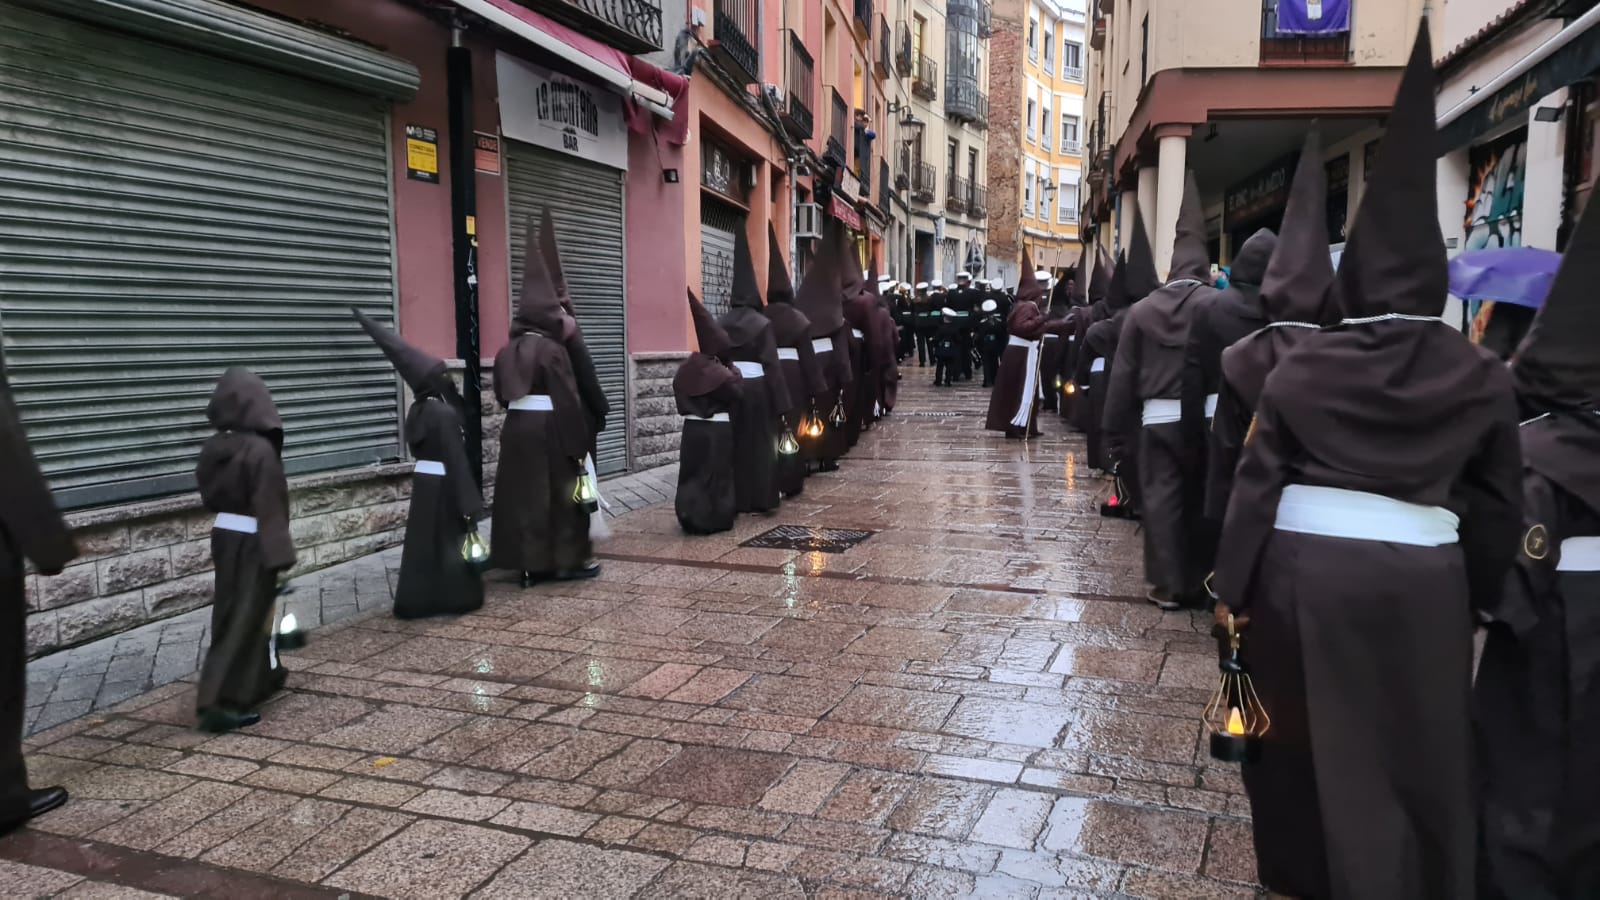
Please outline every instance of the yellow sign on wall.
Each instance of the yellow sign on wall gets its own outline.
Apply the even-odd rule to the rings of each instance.
[[[434,183],[439,183],[438,144],[437,130],[409,124],[406,127],[406,154],[408,178]]]

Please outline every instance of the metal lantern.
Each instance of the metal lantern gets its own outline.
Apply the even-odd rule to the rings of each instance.
[[[777,446],[778,451],[780,455],[787,457],[796,455],[799,451],[799,445],[792,432],[785,428],[780,437]]]
[[[280,650],[296,650],[304,648],[307,642],[305,632],[298,627],[296,616],[291,612],[283,615],[279,624],[276,640],[276,647]]]
[[[1067,396],[1073,396],[1076,392],[1076,386],[1074,382],[1070,381],[1066,381],[1061,387],[1062,393]]]
[[[1220,676],[1218,688],[1205,709],[1203,721],[1209,736],[1209,751],[1212,758],[1227,762],[1253,761],[1259,758],[1262,739],[1270,728],[1271,721],[1254,688],[1251,679],[1240,658],[1240,637],[1230,613],[1227,620],[1228,654],[1219,662]]]
[[[1136,515],[1132,507],[1131,495],[1120,475],[1120,462],[1112,465],[1111,473],[1113,480],[1113,487],[1107,498],[1101,505],[1100,513],[1103,517],[1114,518],[1131,518]]]
[[[586,472],[579,476],[572,498],[590,515],[598,511],[599,507],[597,486],[593,477]]]
[[[846,416],[844,411],[842,398],[835,406],[830,416],[831,424],[836,428],[842,428],[846,423]]]
[[[463,562],[471,570],[481,573],[487,570],[489,562],[490,552],[488,545],[474,527],[467,534],[462,543],[461,552]]]

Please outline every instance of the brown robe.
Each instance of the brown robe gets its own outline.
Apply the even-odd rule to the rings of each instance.
[[[1024,402],[1030,353],[1027,347],[1008,344],[1001,356],[999,369],[989,402],[985,426],[987,430],[1004,433],[1009,439],[1041,435],[1037,420],[1041,388],[1037,367],[1034,373],[1034,393],[1026,426],[1016,426],[1011,422]],[[1007,316],[1007,331],[1011,336],[1030,341],[1040,341],[1048,326],[1043,313],[1035,301],[1019,299]]]
[[[22,745],[26,709],[27,601],[24,584],[25,560],[30,560],[45,575],[55,575],[78,554],[72,535],[61,516],[29,445],[6,376],[3,353],[0,353],[0,830],[26,819],[29,813],[29,785]]]
[[[793,359],[779,359],[790,396],[790,408],[783,412],[783,426],[799,443],[804,439],[799,430],[811,411],[811,399],[826,390],[826,380],[817,360],[809,334],[811,322],[791,303],[786,300],[770,302],[765,312],[773,324],[774,338],[780,351],[792,351]],[[803,452],[787,455],[780,454],[778,462],[778,481],[780,493],[785,496],[798,496],[803,490],[807,467]]]
[[[215,573],[215,594],[212,607],[211,642],[202,666],[196,697],[197,710],[249,711],[262,703],[283,685],[287,674],[276,658],[278,575],[295,564],[295,552],[289,529],[288,487],[281,462],[282,424],[267,387],[258,376],[242,368],[232,368],[221,377],[207,411],[207,419],[218,432],[203,444],[195,473],[201,498],[208,511],[254,517],[258,530],[252,534],[221,528],[212,529],[211,542]]]
[[[681,527],[689,534],[711,534],[730,530],[736,521],[737,505],[734,423],[730,420],[738,408],[745,387],[739,373],[713,356],[696,352],[681,365],[673,383],[677,412],[685,417],[680,448],[680,470],[674,508]],[[704,421],[719,414],[729,414],[730,421]],[[761,393],[761,382],[752,382],[749,386]]]
[[[759,366],[762,372],[760,379],[747,377],[733,413],[735,451],[734,468],[737,502],[739,512],[768,512],[779,507],[780,495],[777,447],[783,411],[791,407],[791,398],[777,354],[777,347],[771,321],[757,308],[735,306],[718,320],[732,341],[731,360]]]
[[[482,607],[485,592],[480,571],[467,565],[462,555],[462,544],[483,513],[482,494],[468,462],[462,428],[460,400],[452,386],[447,390],[432,390],[416,399],[406,417],[405,433],[413,458],[443,463],[444,475],[415,472],[400,570],[395,592],[394,615],[402,619],[466,613]]]

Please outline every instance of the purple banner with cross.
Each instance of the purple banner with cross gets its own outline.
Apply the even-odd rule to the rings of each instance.
[[[1276,32],[1281,35],[1328,35],[1348,32],[1350,28],[1350,0],[1278,0]]]

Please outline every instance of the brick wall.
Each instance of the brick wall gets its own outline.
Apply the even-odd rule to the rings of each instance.
[[[1025,4],[1018,0],[998,0],[992,6],[992,32],[989,41],[989,84],[990,124],[988,134],[988,180],[989,196],[988,251],[989,257],[1010,262],[1013,269],[1021,253],[1020,219],[1022,163],[1022,98],[1025,82],[1023,71],[1024,55]]]

